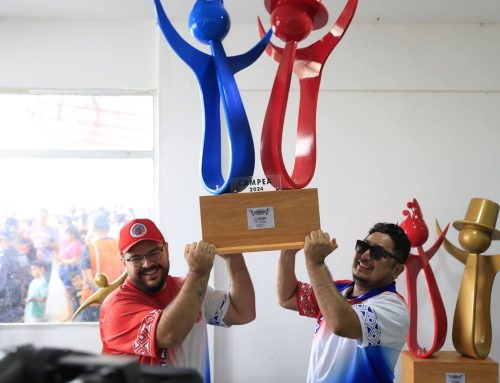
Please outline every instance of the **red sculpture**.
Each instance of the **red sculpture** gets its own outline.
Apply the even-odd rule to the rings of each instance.
[[[435,243],[429,250],[424,251],[422,246],[428,238],[429,234],[428,228],[423,218],[422,212],[416,198],[406,204],[410,210],[404,210],[402,214],[408,217],[398,226],[403,228],[410,240],[411,246],[417,248],[417,255],[410,253],[406,263],[406,275],[408,302],[410,313],[410,326],[407,341],[409,351],[415,356],[421,358],[426,358],[430,356],[435,352],[439,351],[445,342],[447,331],[447,318],[446,313],[440,292],[433,272],[429,262],[432,257],[437,251],[441,245],[444,239],[449,226],[448,224]],[[418,318],[417,295],[417,276],[421,269],[423,270],[433,310],[434,328],[434,339],[432,345],[429,349],[420,346],[418,342],[417,331]]]
[[[285,42],[285,48],[280,48],[271,43],[266,47],[266,52],[279,63],[264,121],[261,139],[261,159],[264,172],[275,188],[283,189],[300,189],[308,185],[314,175],[316,160],[316,114],[319,88],[323,67],[328,57],[346,31],[354,15],[358,0],[349,0],[333,27],[322,39],[305,48],[298,49],[297,44],[315,30],[325,26],[328,19],[328,12],[320,0],[265,0],[265,5],[271,17],[274,34]],[[282,135],[292,70],[298,78],[300,86],[300,101],[297,132],[295,162],[291,177],[287,172],[282,156]],[[259,32],[262,37],[265,31],[259,18]]]

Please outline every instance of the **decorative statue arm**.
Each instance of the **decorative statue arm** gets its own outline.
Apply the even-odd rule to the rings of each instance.
[[[272,29],[269,29],[268,31],[256,45],[250,50],[246,53],[230,57],[228,59],[230,65],[233,73],[234,74],[247,67],[257,60],[266,48],[268,45],[272,36]]]
[[[467,258],[468,254],[466,251],[462,250],[455,246],[449,241],[445,238],[444,237],[443,244],[443,245],[448,252],[458,260],[464,264],[465,265],[467,261]],[[438,235],[441,235],[442,231],[439,224],[437,220],[435,221],[436,225],[436,230]]]
[[[123,284],[127,277],[127,273],[126,270],[123,274],[110,284],[108,284],[108,280],[106,275],[101,273],[96,274],[95,280],[97,284],[100,288],[85,300],[76,311],[73,315],[71,320],[73,321],[84,309],[93,304],[102,304],[105,298],[113,291]]]

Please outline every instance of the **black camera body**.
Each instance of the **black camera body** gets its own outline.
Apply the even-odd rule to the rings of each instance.
[[[65,349],[47,348],[37,349],[27,344],[7,353],[0,361],[0,383],[63,383],[67,382],[92,383],[204,383],[197,370],[186,368],[151,366],[141,365],[134,358],[109,355],[98,355]]]

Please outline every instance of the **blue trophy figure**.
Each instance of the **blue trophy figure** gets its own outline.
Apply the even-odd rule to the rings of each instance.
[[[166,15],[160,0],[154,0],[158,17],[158,23],[168,43],[175,52],[194,72],[198,81],[203,100],[204,120],[205,125],[204,130],[201,166],[201,172],[205,188],[212,194],[220,194],[228,192],[238,192],[244,189],[250,182],[234,182],[231,188],[231,180],[243,178],[247,179],[253,176],[255,161],[254,145],[248,120],[235,79],[234,74],[252,64],[263,52],[269,42],[272,35],[271,28],[266,34],[252,49],[242,55],[227,57],[221,42],[230,30],[230,19],[222,0],[197,0],[189,16],[190,33],[200,42],[210,46],[211,55],[201,52],[187,43],[176,31]],[[220,104],[221,100],[225,116],[229,142],[229,159],[228,174],[224,180],[221,167],[221,137]]]

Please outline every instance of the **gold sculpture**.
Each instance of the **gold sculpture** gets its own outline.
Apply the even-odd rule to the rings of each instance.
[[[464,220],[455,221],[452,226],[459,231],[459,242],[464,250],[460,249],[445,239],[443,245],[450,254],[465,265],[465,267],[456,305],[453,325],[452,338],[456,350],[462,354],[479,359],[486,358],[490,352],[492,337],[492,330],[490,312],[491,290],[496,274],[500,269],[500,255],[489,255],[481,254],[489,248],[491,241],[500,239],[500,232],[495,227],[499,211],[499,205],[492,201],[480,198],[473,198],[470,202]],[[439,236],[441,233],[441,229],[436,219],[436,229]]]
[[[106,274],[101,273],[97,273],[95,277],[96,283],[100,288],[86,299],[75,312],[72,317],[72,321],[87,307],[93,304],[102,304],[105,298],[114,290],[124,283],[127,277],[127,272],[124,272],[123,274],[110,284],[108,284],[108,279]]]

